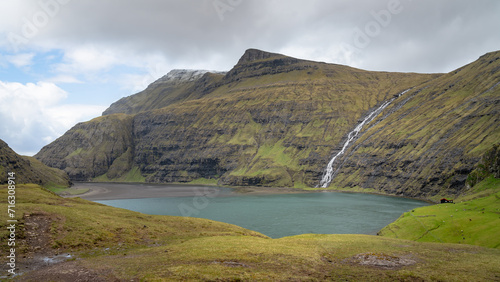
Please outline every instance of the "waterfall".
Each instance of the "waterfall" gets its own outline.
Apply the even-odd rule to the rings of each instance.
[[[323,188],[327,188],[333,179],[334,173],[333,166],[336,160],[339,156],[343,155],[352,142],[355,141],[359,133],[365,125],[371,122],[376,117],[388,106],[397,98],[401,96],[411,89],[408,89],[398,94],[398,96],[391,99],[385,102],[380,106],[376,109],[369,113],[369,115],[360,123],[348,134],[347,139],[342,148],[340,152],[339,152],[331,159],[326,168],[324,176],[320,182],[319,186]]]

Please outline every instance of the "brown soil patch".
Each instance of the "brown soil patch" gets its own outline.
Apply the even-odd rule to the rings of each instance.
[[[64,262],[56,264],[43,267],[25,274],[19,277],[16,281],[61,281],[88,282],[94,281],[98,282],[105,281],[118,281],[120,280],[108,277],[107,278],[105,273],[98,273],[94,271],[88,269],[80,265],[75,261],[68,262]]]
[[[413,259],[409,256],[395,256],[379,253],[365,253],[359,254],[354,256],[347,260],[349,262],[355,264],[374,267],[384,269],[394,269],[399,268],[405,266],[409,266],[417,263],[417,261]]]
[[[49,214],[42,212],[34,212],[23,216],[24,226],[23,235],[20,239],[21,245],[26,246],[16,266],[16,275],[14,280],[19,281],[116,281],[112,277],[104,273],[98,273],[82,266],[76,261],[67,261],[73,258],[71,254],[65,253],[60,249],[56,249],[52,248],[53,243],[52,234],[52,223],[60,220]]]
[[[247,267],[245,268],[251,267],[248,265],[240,262],[234,261],[215,261],[212,263],[217,264],[221,264],[225,266],[232,267]]]

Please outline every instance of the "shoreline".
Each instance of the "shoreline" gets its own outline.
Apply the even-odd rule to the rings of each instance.
[[[173,197],[193,197],[207,195],[214,197],[224,197],[250,195],[269,195],[288,194],[311,193],[333,192],[338,193],[360,193],[416,200],[433,204],[437,203],[428,199],[414,198],[402,196],[392,195],[370,191],[363,192],[359,191],[350,191],[330,189],[307,189],[284,187],[233,186],[221,186],[206,184],[173,183],[111,182],[76,182],[68,190],[85,190],[86,192],[78,194],[65,193],[59,195],[66,198],[78,197],[92,201],[107,200],[130,199]]]
[[[193,197],[203,195],[212,195],[216,197],[225,197],[243,195],[262,195],[285,194],[310,193],[322,192],[324,191],[310,191],[296,188],[278,187],[234,187],[220,186],[201,184],[177,184],[167,183],[163,184],[151,183],[110,182],[76,182],[67,190],[85,190],[86,192],[79,194],[73,194],[69,193],[59,195],[66,198],[72,198],[79,197],[83,199],[94,201],[105,200],[130,199],[170,197]]]

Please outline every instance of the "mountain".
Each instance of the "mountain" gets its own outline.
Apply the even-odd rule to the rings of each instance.
[[[169,105],[173,103],[189,99],[193,99],[202,97],[204,93],[209,92],[208,86],[224,75],[224,72],[218,72],[203,70],[187,70],[173,70],[147,87],[144,91],[128,97],[125,97],[112,104],[108,109],[104,111],[103,115],[107,115],[117,113],[122,113],[133,114],[144,111],[161,108]]]
[[[0,140],[0,184],[4,184],[8,182],[8,173],[13,172],[15,177],[15,182],[20,184],[23,183],[30,183],[39,184],[45,186],[62,186],[67,187],[71,185],[68,175],[63,171],[53,168],[51,168],[43,164],[35,158],[29,157],[21,156],[16,153],[2,140]]]
[[[226,73],[178,70],[171,72],[140,93],[121,99],[104,112],[103,116],[75,126],[57,140],[43,148],[35,157],[48,165],[65,170],[73,180],[86,181],[95,179],[120,181],[183,182],[204,179],[226,185],[288,186],[301,188],[318,186],[330,159],[342,149],[351,131],[378,108],[385,106],[382,111],[366,124],[336,164],[331,188],[382,192],[392,194],[427,198],[441,194],[456,194],[465,188],[465,179],[479,160],[479,156],[498,139],[498,76],[500,52],[489,53],[475,62],[447,74],[392,73],[367,71],[340,65],[309,61],[249,48],[232,69]]]
[[[500,141],[500,52],[492,52],[481,57],[474,62],[431,81],[416,86],[406,94],[404,99],[390,107],[382,114],[387,116],[364,133],[345,155],[332,185],[336,187],[382,191],[386,193],[414,197],[422,197],[435,194],[435,199],[445,195],[455,196],[466,189],[465,182],[469,174],[480,160],[482,155]]]

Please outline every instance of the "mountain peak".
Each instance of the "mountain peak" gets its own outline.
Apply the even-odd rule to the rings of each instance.
[[[169,72],[165,75],[154,82],[153,81],[152,85],[162,84],[160,83],[177,82],[187,82],[196,80],[202,77],[205,73],[210,72],[210,71],[206,70],[202,70],[180,69],[174,69]]]
[[[273,53],[268,52],[256,49],[247,49],[243,55],[238,62],[238,64],[239,64],[256,61],[259,60],[267,59],[275,57],[277,58],[281,57],[285,57],[284,55]]]

